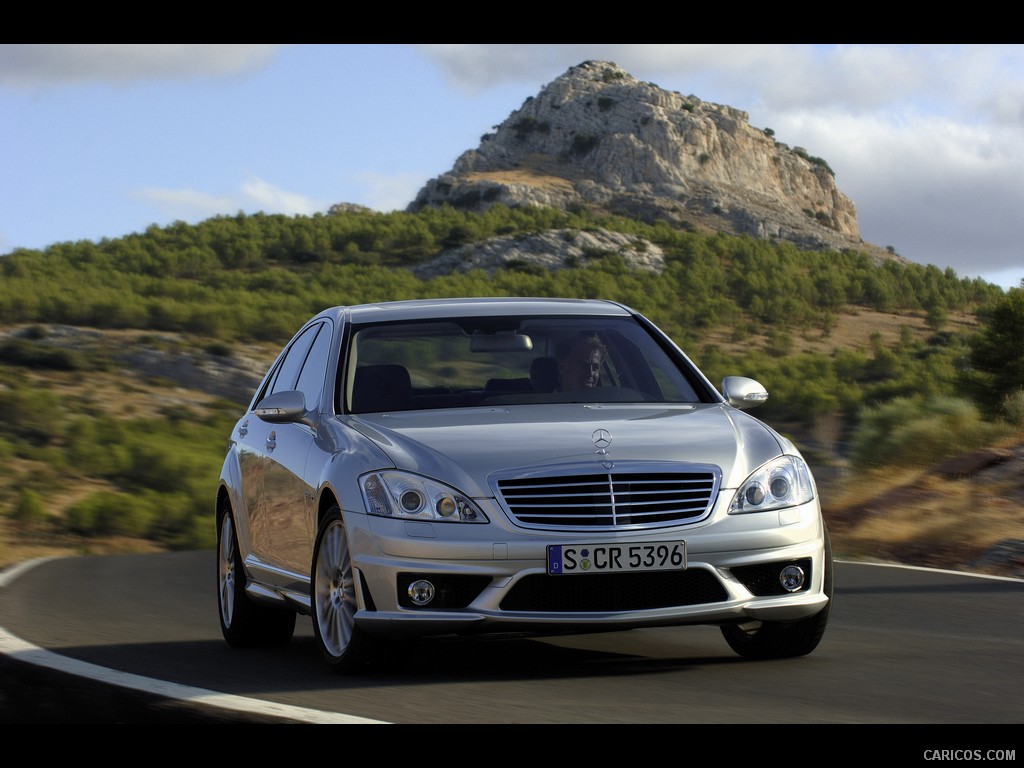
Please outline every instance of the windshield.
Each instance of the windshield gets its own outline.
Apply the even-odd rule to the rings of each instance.
[[[566,402],[643,402],[698,403],[706,387],[682,359],[678,361],[633,317],[556,317],[498,317],[402,322],[356,326],[352,336],[342,392],[347,412],[360,413],[402,410]]]

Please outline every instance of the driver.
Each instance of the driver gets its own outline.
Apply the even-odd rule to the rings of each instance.
[[[599,385],[602,366],[607,355],[607,348],[597,335],[581,335],[565,345],[561,345],[558,356],[559,390],[566,391],[597,387]]]

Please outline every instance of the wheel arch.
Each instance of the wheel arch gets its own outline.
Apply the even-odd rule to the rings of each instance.
[[[219,527],[225,514],[234,508],[231,499],[231,495],[225,484],[221,483],[218,487],[215,504],[215,521],[218,527]]]
[[[317,507],[316,520],[316,527],[319,529],[328,511],[335,507],[341,508],[340,503],[333,489],[329,487],[325,487],[319,496]]]

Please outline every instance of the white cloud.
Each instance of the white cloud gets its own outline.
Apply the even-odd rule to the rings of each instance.
[[[470,91],[477,91],[503,82],[529,80],[550,76],[552,64],[563,59],[565,46],[492,44],[425,44],[416,46],[437,64],[449,80],[457,87]]]
[[[427,180],[422,175],[409,173],[393,175],[365,172],[357,174],[357,180],[367,191],[363,194],[364,205],[380,212],[403,211],[412,202]]]
[[[272,60],[280,45],[222,44],[5,44],[0,47],[0,84],[21,88],[96,81],[121,84],[154,79],[178,79],[202,76],[224,76],[252,72],[265,66]]]
[[[241,186],[241,198],[243,202],[238,208],[259,210],[268,213],[281,213],[291,215],[310,215],[319,211],[324,211],[327,206],[306,196],[281,189],[255,176],[250,176]]]
[[[975,272],[961,273],[957,273],[970,277],[980,276],[985,281],[1002,287],[1005,289],[1024,287],[1024,265],[1007,269],[997,270],[993,272],[982,272],[977,276]]]
[[[155,207],[164,217],[176,220],[189,221],[237,211],[236,199],[229,196],[218,196],[194,190],[182,189],[175,190],[149,187],[136,190],[134,196],[146,201]]]
[[[528,81],[540,77],[553,77],[586,59],[614,61],[639,79],[671,77],[672,82],[658,82],[664,87],[709,99],[709,95],[691,89],[689,82],[708,84],[731,96],[728,105],[749,111],[759,104],[776,110],[845,107],[852,110],[898,107],[908,101],[925,99],[935,111],[973,111],[979,104],[989,104],[992,110],[1010,111],[1019,120],[1021,116],[1020,101],[1012,98],[1024,85],[1024,45],[806,45],[765,44],[757,45],[708,44],[497,44],[418,45],[457,86],[475,90],[509,81]]]
[[[522,81],[556,76],[569,67],[587,60],[613,61],[640,78],[653,71],[670,72],[684,77],[712,69],[724,72],[748,73],[768,60],[782,56],[792,59],[801,59],[802,55],[793,47],[772,45],[652,44],[424,44],[417,47],[435,62],[456,86],[474,90],[510,81]]]
[[[919,262],[953,267],[959,274],[970,275],[1024,262],[1020,246],[1019,210],[1024,209],[1024,142],[1014,129],[984,124],[967,124],[945,117],[908,112],[902,115],[877,113],[856,114],[822,111],[810,113],[786,113],[772,118],[777,137],[793,137],[813,155],[822,156],[836,171],[839,188],[856,202],[862,237],[879,245],[893,245],[901,254]]]
[[[250,176],[241,185],[237,192],[229,195],[215,195],[191,189],[144,188],[137,190],[134,195],[152,204],[164,218],[186,221],[195,221],[219,215],[232,215],[240,211],[293,215],[310,215],[319,211],[325,211],[328,206],[303,195],[281,189],[255,176]]]

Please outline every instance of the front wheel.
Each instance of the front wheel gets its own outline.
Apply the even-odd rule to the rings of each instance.
[[[738,654],[747,658],[764,659],[797,657],[809,654],[818,646],[828,624],[833,598],[833,561],[828,530],[824,528],[824,577],[823,590],[829,601],[816,615],[794,622],[768,622],[754,621],[742,624],[721,626],[721,630],[730,647]]]
[[[252,602],[246,594],[245,589],[247,579],[238,546],[233,516],[229,506],[226,501],[221,510],[217,547],[217,587],[220,622],[223,636],[229,644],[236,647],[282,645],[288,643],[293,635],[296,615],[293,611],[260,605]]]
[[[340,672],[350,672],[364,665],[369,660],[370,638],[355,624],[355,616],[358,608],[355,575],[350,553],[345,525],[339,508],[335,506],[326,513],[320,525],[313,555],[313,570],[311,587],[312,619],[314,633],[323,656],[330,666]]]

